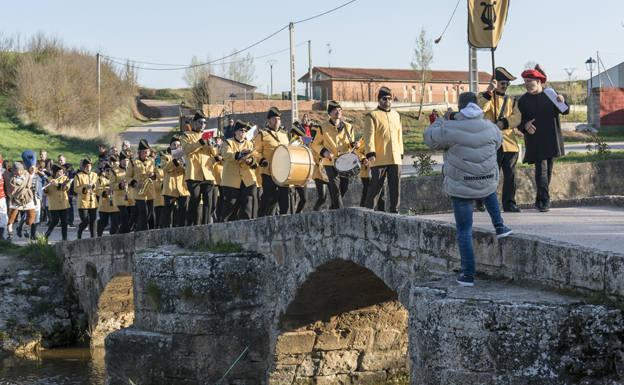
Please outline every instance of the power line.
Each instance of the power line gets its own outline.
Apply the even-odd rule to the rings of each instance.
[[[294,24],[297,24],[309,21],[323,16],[338,10],[348,5],[357,1],[358,0],[351,0],[339,6],[324,12],[318,14],[314,16],[310,17],[294,22]]]
[[[184,65],[178,66],[174,64],[157,63],[132,60],[127,61],[133,62],[163,66],[170,66],[173,68],[155,68],[134,66],[135,69],[148,70],[179,70],[209,65],[214,64],[225,59],[232,57],[250,49],[266,41],[275,36],[284,30],[289,28],[288,24],[258,41],[250,45],[239,50],[235,51],[230,54],[217,59],[206,62],[189,65]],[[310,17],[293,22],[293,24],[297,24],[309,21],[323,16],[336,11],[348,5],[357,1],[358,0],[350,0],[350,1],[329,10]],[[124,65],[128,64],[117,60],[124,60],[113,56],[101,55],[103,57],[114,63]]]
[[[169,68],[146,67],[133,65],[132,63],[147,63],[149,62],[135,61],[128,59],[121,59],[110,57],[112,56],[100,55],[106,58],[110,62],[120,65],[125,66],[130,65],[133,69],[160,71],[158,70],[166,71],[170,71],[183,70],[197,66],[195,65],[177,65],[177,67]],[[271,53],[255,57],[249,59],[255,60],[262,59],[267,57],[276,55],[287,51],[291,48],[287,48],[272,52]],[[249,60],[248,58],[227,62],[210,63],[217,65],[233,64]],[[300,47],[304,44],[307,44],[307,41],[303,41],[296,45],[296,47]],[[126,62],[119,61],[121,60],[126,60]]]

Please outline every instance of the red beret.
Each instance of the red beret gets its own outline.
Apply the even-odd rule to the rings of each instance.
[[[541,81],[541,83],[545,83],[547,79],[546,75],[539,71],[535,69],[529,69],[522,72],[521,77],[524,78],[535,79]]]

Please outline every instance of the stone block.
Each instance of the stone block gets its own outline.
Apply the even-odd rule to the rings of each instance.
[[[316,340],[314,348],[316,350],[337,350],[344,349],[348,348],[351,344],[354,336],[351,330],[348,329],[344,330],[326,330],[319,334]]]
[[[316,334],[312,331],[302,331],[300,332],[289,332],[283,333],[278,337],[276,351],[277,354],[288,354],[307,353],[312,352],[316,338]]]
[[[368,352],[364,352],[361,361],[358,371],[379,371],[391,369],[398,369],[407,368],[407,356],[406,352],[399,351],[393,350],[395,351],[386,351],[382,352],[378,351]]]
[[[375,336],[373,348],[375,350],[381,350],[381,351],[397,349],[400,345],[401,340],[400,339],[402,333],[397,330],[387,329],[377,331]]]
[[[318,371],[318,375],[323,376],[335,374],[342,374],[351,373],[357,370],[359,353],[358,351],[351,351],[339,350],[337,351],[328,351],[323,353],[322,355],[320,367]]]

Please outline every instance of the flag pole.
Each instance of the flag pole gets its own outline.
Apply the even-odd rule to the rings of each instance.
[[[495,89],[492,96],[493,103],[494,109],[494,123],[497,124],[498,114],[499,116],[500,112],[498,112],[497,98],[496,89]],[[492,75],[492,80],[495,79],[495,67],[496,69],[495,62],[495,49],[493,46],[491,49],[491,53]]]

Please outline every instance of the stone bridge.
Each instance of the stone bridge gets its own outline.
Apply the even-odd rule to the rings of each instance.
[[[107,333],[120,328],[106,337],[107,384],[233,384],[525,384],[617,384],[624,376],[624,322],[621,312],[615,308],[624,299],[624,256],[532,236],[514,235],[498,243],[492,232],[476,230],[474,242],[478,270],[484,273],[476,288],[457,288],[451,272],[460,265],[453,225],[416,217],[393,215],[358,209],[342,210],[152,231],[56,244],[57,252],[64,257],[64,271],[73,280],[82,306],[88,312],[95,344],[101,344]],[[239,244],[244,251],[224,250],[221,241]]]

